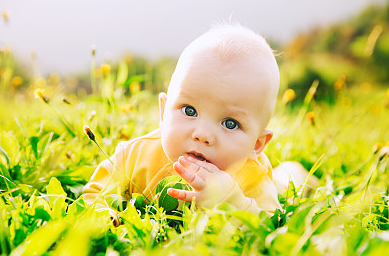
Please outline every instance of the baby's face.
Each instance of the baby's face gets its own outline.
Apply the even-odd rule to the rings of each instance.
[[[250,156],[256,156],[260,147],[265,145],[259,145],[258,140],[263,134],[266,124],[262,113],[269,110],[260,103],[264,88],[263,84],[265,79],[258,72],[258,67],[261,63],[246,60],[228,63],[223,63],[209,52],[207,52],[188,60],[184,68],[177,69],[170,86],[166,101],[166,95],[160,96],[161,118],[161,136],[163,149],[171,161],[176,161],[181,156],[192,156],[198,159],[210,162],[225,171],[229,168],[241,168]]]

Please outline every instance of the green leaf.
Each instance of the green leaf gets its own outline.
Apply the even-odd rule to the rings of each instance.
[[[5,155],[8,164],[11,169],[14,166],[18,163],[20,159],[20,155],[19,150],[20,149],[19,144],[15,137],[4,131],[0,133],[0,152]]]
[[[105,195],[104,199],[108,206],[113,209],[119,210],[121,208],[119,208],[123,200],[122,196],[117,194],[110,194],[106,196]]]
[[[86,202],[84,201],[82,196],[75,201],[73,203],[69,205],[67,213],[71,215],[76,215],[82,212],[86,207]]]
[[[40,139],[36,136],[33,136],[29,138],[30,144],[34,153],[36,159],[37,157],[38,159],[38,145],[37,147],[39,140]]]
[[[306,221],[306,217],[307,217],[311,210],[315,205],[313,204],[307,204],[303,205],[300,205],[300,206],[294,214],[293,214],[288,223],[288,232],[289,232],[301,235],[304,233]]]
[[[38,152],[40,153],[40,157],[43,156],[49,147],[53,137],[54,133],[55,132],[51,132],[49,133],[48,133],[41,138],[40,139],[37,145]]]
[[[156,188],[156,193],[159,194],[159,206],[163,207],[165,211],[170,211],[176,209],[178,205],[178,199],[174,198],[167,194],[167,190],[170,188],[180,189],[185,190],[190,190],[190,187],[188,183],[179,176],[177,175],[173,175],[175,176],[169,176],[160,181]]]
[[[66,227],[66,223],[65,219],[63,219],[53,222],[49,222],[48,224],[43,226],[36,230],[27,237],[24,242],[17,247],[11,254],[11,256],[22,255],[41,255],[45,253],[50,248],[53,243],[57,241],[59,237]]]
[[[66,201],[65,203],[66,198],[65,197],[67,196],[61,185],[60,181],[58,181],[58,179],[54,177],[53,176],[50,180],[49,184],[46,188],[47,194],[50,195],[49,200],[52,211],[52,215],[53,219],[60,218],[58,217],[64,216],[67,206]]]

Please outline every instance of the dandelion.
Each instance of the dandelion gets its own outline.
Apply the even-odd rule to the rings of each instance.
[[[285,104],[290,102],[294,99],[296,95],[294,90],[289,88],[289,89],[286,90],[283,94],[282,100]]]
[[[132,105],[128,104],[125,105],[121,107],[121,112],[123,113],[127,113],[131,112],[132,109]]]
[[[111,66],[108,64],[102,64],[101,67],[101,71],[103,75],[107,75],[110,71],[111,70]]]
[[[389,87],[386,92],[387,97],[389,100]]]
[[[334,89],[338,91],[339,90],[340,90],[345,87],[346,83],[345,84],[346,80],[346,74],[342,74],[334,84]]]
[[[7,23],[9,19],[9,15],[8,12],[4,11],[2,14],[3,19],[5,23]]]
[[[46,94],[45,96],[45,92],[44,89],[40,88],[39,88],[35,90],[34,95],[35,93],[35,98],[40,98],[47,104],[49,103],[50,99]]]
[[[12,78],[11,83],[14,87],[18,87],[23,83],[23,79],[19,76],[16,76]]]
[[[135,81],[136,82],[132,82],[130,85],[130,88],[131,94],[134,94],[139,92],[141,87],[139,82]]]
[[[315,117],[315,113],[313,112],[309,112],[306,114],[306,118],[310,121],[312,125],[315,125],[315,119],[314,121]]]

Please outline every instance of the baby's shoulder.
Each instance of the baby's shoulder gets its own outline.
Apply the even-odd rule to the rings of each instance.
[[[158,146],[161,142],[160,141],[161,136],[160,135],[160,129],[158,129],[140,137],[135,138],[128,141],[125,141],[119,142],[115,150],[115,153],[122,151],[127,151],[130,149],[147,146],[148,145],[154,146]]]

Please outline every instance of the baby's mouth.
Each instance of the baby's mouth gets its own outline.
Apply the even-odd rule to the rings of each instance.
[[[204,161],[209,162],[201,153],[193,152],[188,152],[187,155],[188,156],[192,157],[200,161]]]

